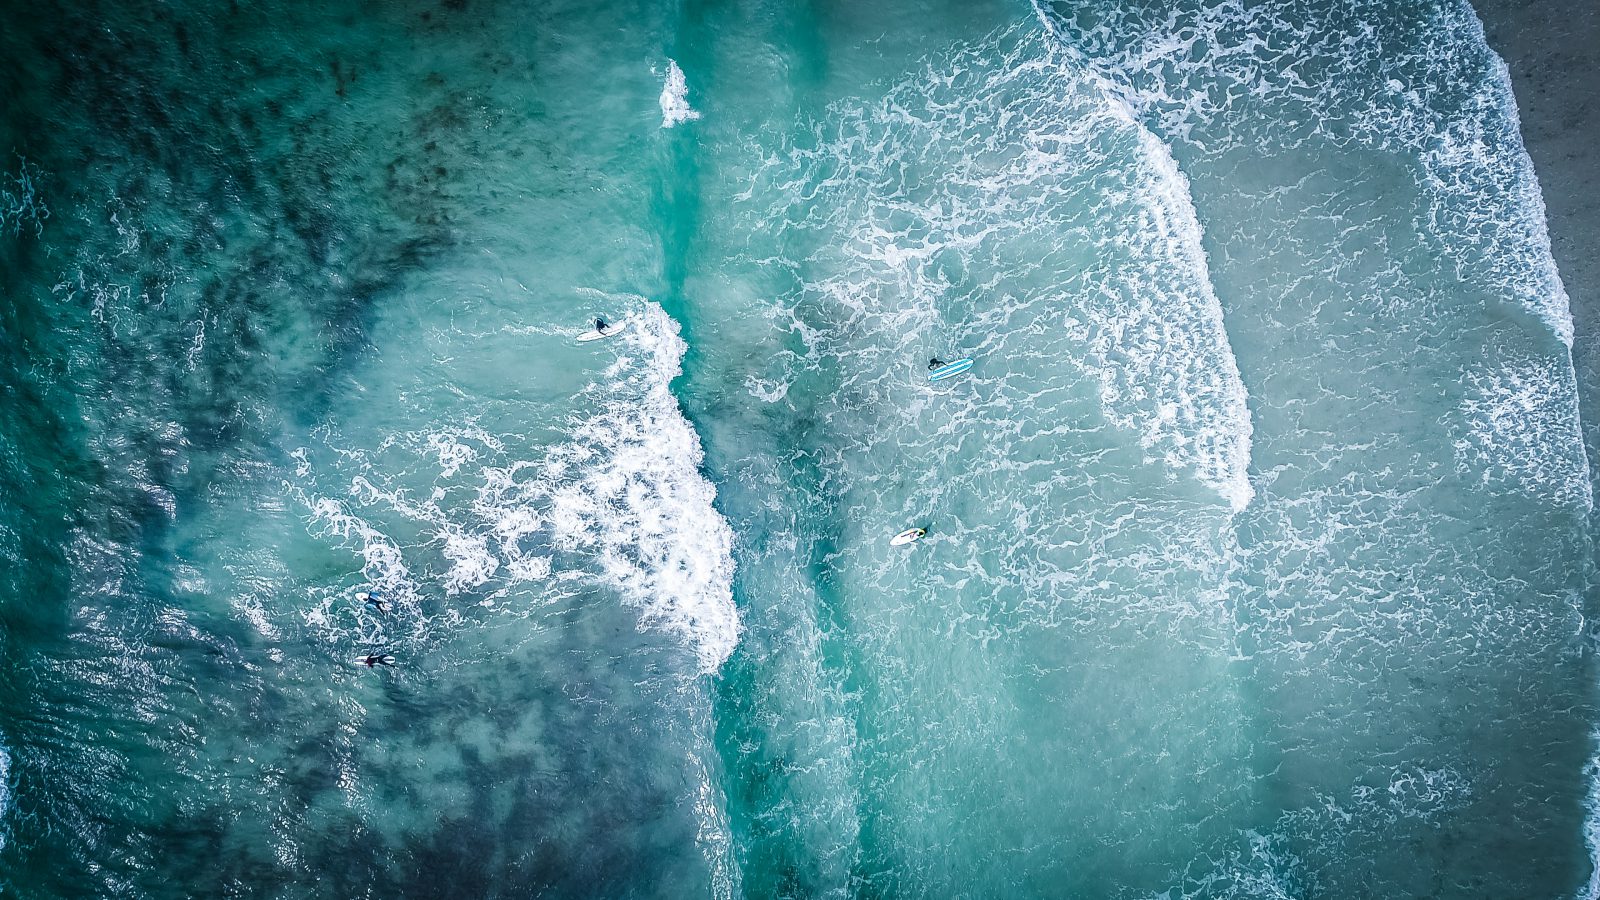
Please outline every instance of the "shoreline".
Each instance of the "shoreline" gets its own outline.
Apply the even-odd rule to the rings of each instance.
[[[1594,254],[1600,243],[1600,7],[1591,0],[1472,0],[1490,46],[1504,61],[1509,71],[1523,142],[1532,162],[1546,207],[1546,220],[1556,265],[1569,298],[1574,329],[1573,360],[1577,375],[1581,425],[1589,453],[1591,481],[1600,473],[1600,333],[1600,261]]]
[[[1546,224],[1557,269],[1569,299],[1573,328],[1572,359],[1576,379],[1581,433],[1587,451],[1591,484],[1600,486],[1600,262],[1594,255],[1600,244],[1600,5],[1591,0],[1471,0],[1489,46],[1507,65],[1525,149],[1531,159],[1546,209]],[[1583,900],[1600,899],[1600,758],[1591,746],[1584,822],[1581,835],[1589,856],[1590,871],[1573,894]],[[1592,568],[1584,604],[1586,618],[1594,619],[1600,598]],[[1600,515],[1590,513],[1591,532]],[[1600,741],[1600,728],[1596,728],[1592,740]]]

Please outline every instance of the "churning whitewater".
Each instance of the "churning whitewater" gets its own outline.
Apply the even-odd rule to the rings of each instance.
[[[96,0],[69,8],[11,9],[0,46],[0,656],[0,894],[33,900],[63,897],[1596,897],[1600,854],[1600,722],[1593,659],[1594,496],[1580,403],[1586,286],[1562,281],[1509,75],[1468,3],[1184,0],[1156,9],[1099,0],[984,0],[926,5],[636,4],[602,10],[565,0],[231,5]]]

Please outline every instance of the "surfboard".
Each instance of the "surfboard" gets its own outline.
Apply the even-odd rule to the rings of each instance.
[[[894,546],[908,545],[921,539],[927,533],[925,528],[911,528],[897,534],[891,539],[890,544]]]
[[[963,358],[946,364],[932,371],[929,376],[930,382],[939,382],[963,374],[971,368],[974,362],[971,358]]]
[[[577,341],[582,342],[589,342],[610,337],[626,329],[627,325],[627,321],[622,321],[609,324],[607,330],[603,332],[592,329],[581,334],[577,337]]]

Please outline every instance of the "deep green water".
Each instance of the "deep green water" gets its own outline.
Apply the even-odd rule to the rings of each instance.
[[[1073,2],[564,4],[496,2],[163,3],[13,5],[0,32],[0,889],[4,897],[1590,897],[1600,836],[1595,784],[1591,483],[1571,361],[1572,327],[1508,83],[1469,6],[1453,2]],[[929,356],[977,358],[972,377],[930,388],[923,370]],[[596,344],[573,340],[599,314],[628,328]],[[885,539],[913,523],[931,532],[909,551]],[[369,651],[394,654],[394,670],[356,664]],[[389,612],[364,608],[358,590],[380,590]]]

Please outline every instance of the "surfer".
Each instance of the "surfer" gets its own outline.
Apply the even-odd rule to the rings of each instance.
[[[890,539],[890,544],[896,546],[902,546],[911,544],[917,542],[927,534],[928,530],[923,527],[914,527],[901,532]]]
[[[947,364],[937,357],[934,357],[929,360],[928,369],[931,371],[935,370]]]
[[[597,316],[591,320],[593,328],[577,335],[576,340],[581,343],[591,342],[608,338],[625,330],[630,322],[626,317],[622,321],[615,323],[608,322],[604,317]]]
[[[357,592],[355,596],[360,601],[366,605],[372,606],[379,614],[386,613],[385,602],[378,594],[367,592]]]
[[[369,654],[361,660],[369,669],[379,665],[391,667],[395,667],[395,660],[393,656],[387,655]]]

